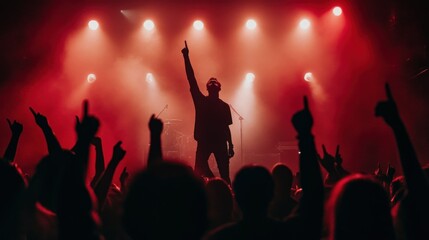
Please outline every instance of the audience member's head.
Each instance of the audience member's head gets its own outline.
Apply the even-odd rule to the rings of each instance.
[[[293,181],[293,174],[289,167],[281,163],[278,163],[273,167],[272,172],[272,177],[274,182],[275,188],[275,192],[276,196],[278,194],[285,193],[289,196],[291,189]]]
[[[72,162],[75,161],[75,155],[70,151],[62,151],[55,155],[48,155],[41,159],[38,164],[34,175],[31,180],[31,184],[35,191],[37,201],[41,204],[47,209],[53,212],[57,212],[58,204],[58,193],[62,179],[67,178],[62,176],[68,172],[64,169]]]
[[[332,192],[329,202],[329,207],[328,212],[331,212],[330,221],[331,226],[330,229],[331,239],[394,239],[394,233],[389,203],[388,194],[380,184],[371,177],[357,174],[346,177],[337,183]]]
[[[231,221],[233,209],[233,198],[231,190],[229,186],[223,179],[219,178],[212,178],[207,182],[206,187],[207,196],[208,204],[208,216],[211,229],[225,223]]]
[[[241,210],[244,218],[253,217],[259,217],[266,216],[268,206],[273,197],[274,185],[270,172],[265,168],[261,166],[245,166],[236,174],[233,186],[237,203]]]
[[[129,191],[124,203],[124,226],[130,236],[134,239],[200,239],[207,227],[207,209],[206,196],[203,183],[195,176],[190,168],[180,163],[166,162],[162,162],[147,169],[138,174],[130,186]]]

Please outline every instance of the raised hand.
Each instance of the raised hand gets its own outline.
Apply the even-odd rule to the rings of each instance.
[[[189,51],[186,40],[184,43],[185,43],[185,47],[181,50],[182,54],[187,56],[188,54],[189,56]]]
[[[298,133],[298,135],[311,135],[311,131],[313,124],[313,119],[311,113],[309,109],[307,97],[305,96],[304,95],[303,101],[304,105],[304,109],[295,113],[292,118],[292,123],[295,129]]]
[[[7,120],[8,124],[11,130],[12,134],[11,138],[3,156],[3,158],[10,162],[13,162],[16,154],[18,143],[20,136],[23,130],[23,125],[14,120],[13,124],[8,118]]]
[[[336,158],[327,152],[325,145],[322,145],[323,153],[323,158],[320,158],[320,161],[323,167],[329,172],[333,172],[335,168],[335,166]]]
[[[86,139],[90,141],[93,140],[93,139],[95,135],[98,130],[100,124],[98,119],[95,117],[88,114],[89,103],[86,99],[83,104],[83,115],[82,120],[81,122],[77,116],[76,117],[76,123],[75,128],[78,135],[78,138],[84,137]]]
[[[14,119],[13,124],[8,118],[7,121],[12,133],[12,135],[17,136],[18,136],[22,133],[23,129],[23,125],[15,120]]]
[[[118,141],[115,145],[113,149],[112,160],[118,163],[123,159],[126,153],[126,151],[121,147],[122,141]]]
[[[49,125],[46,117],[38,112],[37,112],[31,107],[29,107],[29,108],[35,119],[36,124],[43,129],[46,129],[44,128],[49,127]]]
[[[161,139],[161,135],[163,128],[163,122],[159,119],[154,116],[156,115],[151,115],[148,125],[150,130],[150,146],[148,155],[148,159],[147,166],[149,167],[153,165],[154,163],[162,161],[162,152]]]
[[[123,191],[125,189],[127,180],[129,176],[129,173],[127,171],[127,167],[125,167],[121,173],[120,178],[121,187],[121,191]]]
[[[149,121],[149,124],[148,124],[151,134],[154,135],[160,136],[163,130],[163,121],[158,118],[156,118],[154,114],[152,114]]]
[[[390,89],[389,84],[385,83],[385,90],[387,98],[387,100],[378,102],[375,109],[375,116],[378,117],[382,117],[385,122],[390,126],[394,126],[401,122],[400,118],[395,101],[394,102],[393,96]]]
[[[121,173],[120,177],[120,181],[121,183],[126,182],[127,178],[128,180],[129,174],[127,170],[127,167],[124,167],[123,171]]]
[[[337,145],[335,157],[335,162],[340,165],[342,164],[343,160],[340,154],[340,145]]]

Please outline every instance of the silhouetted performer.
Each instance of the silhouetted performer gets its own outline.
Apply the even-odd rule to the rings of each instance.
[[[200,175],[210,178],[214,176],[208,165],[208,159],[212,152],[215,157],[221,177],[230,184],[229,171],[229,158],[234,156],[233,146],[229,127],[232,123],[231,111],[228,104],[223,101],[219,98],[219,92],[221,89],[221,85],[216,78],[210,78],[206,85],[208,93],[208,97],[203,95],[198,86],[189,57],[189,50],[185,40],[185,48],[181,49],[184,58],[187,78],[190,85],[190,89],[196,112],[195,118],[194,139],[198,142],[197,146],[195,166],[195,172]]]

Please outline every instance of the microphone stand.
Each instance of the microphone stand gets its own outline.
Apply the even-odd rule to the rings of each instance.
[[[166,104],[164,108],[160,111],[156,117],[157,118],[168,108],[168,104]]]
[[[241,144],[240,148],[241,156],[240,162],[241,160],[242,165],[244,165],[243,156],[243,133],[242,122],[244,119],[234,108],[230,103],[229,105],[235,114],[239,117],[240,125],[240,146]]]

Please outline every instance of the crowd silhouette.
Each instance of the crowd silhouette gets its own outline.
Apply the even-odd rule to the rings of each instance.
[[[170,239],[191,240],[208,239],[377,239],[429,239],[429,168],[421,166],[388,84],[385,84],[385,99],[375,103],[375,117],[381,118],[391,130],[396,141],[403,176],[395,175],[395,169],[389,165],[384,173],[380,167],[372,174],[355,173],[349,169],[344,169],[339,145],[334,154],[330,154],[324,146],[322,156],[317,151],[316,137],[312,131],[314,121],[307,98],[303,97],[303,107],[292,116],[291,123],[295,130],[299,153],[299,173],[293,173],[289,167],[283,164],[277,164],[270,170],[258,165],[244,165],[230,181],[228,159],[234,155],[227,119],[221,127],[226,131],[217,139],[216,131],[200,136],[208,126],[198,126],[197,140],[199,145],[196,155],[195,169],[176,159],[163,158],[162,143],[163,121],[153,115],[149,118],[150,145],[145,169],[130,177],[126,167],[122,168],[118,186],[113,183],[114,175],[126,154],[120,139],[114,146],[111,158],[106,166],[103,151],[102,140],[97,134],[101,120],[91,114],[88,100],[83,102],[81,117],[76,116],[75,131],[78,140],[70,150],[62,147],[50,125],[47,117],[30,107],[30,112],[43,133],[47,146],[47,155],[40,160],[32,177],[22,172],[15,159],[20,137],[25,132],[23,125],[16,120],[6,120],[10,128],[11,137],[0,163],[0,180],[3,187],[0,199],[0,239]],[[187,46],[182,50],[195,106],[199,108],[196,98],[208,101],[198,89],[189,58],[189,50]],[[219,156],[218,165],[222,175],[215,178],[208,167],[206,157],[212,153]],[[87,177],[91,147],[95,150],[95,174],[88,182]],[[220,91],[220,86],[210,80],[207,86],[210,95]],[[198,118],[208,118],[200,115],[211,111],[196,109]],[[323,178],[321,168],[326,169],[327,175]],[[215,101],[221,101],[216,94]],[[25,150],[25,146],[20,146],[20,150]]]

